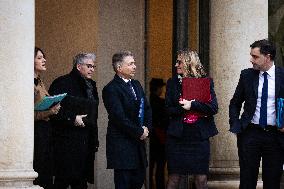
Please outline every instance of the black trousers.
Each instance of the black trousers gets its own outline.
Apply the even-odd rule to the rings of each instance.
[[[54,185],[54,189],[67,189],[70,185],[71,187],[71,189],[87,189],[87,183],[86,179],[79,179],[63,178],[55,178]]]
[[[257,184],[258,177],[261,158],[262,160],[262,171],[263,189],[280,189],[280,181],[283,170],[283,160],[284,154],[279,142],[279,137],[281,134],[277,129],[266,131],[262,129],[256,125],[250,124],[248,128],[238,135],[238,150],[240,169],[240,189],[255,189]]]
[[[114,177],[115,189],[141,189],[144,183],[144,181],[146,173],[146,168],[142,168],[138,169],[132,169],[128,170],[122,169],[114,169]]]
[[[155,180],[156,186],[157,189],[165,189],[165,167],[166,163],[165,146],[164,144],[153,143],[152,144],[150,140],[150,165],[149,169],[150,177],[150,189],[152,188],[153,184],[153,175]],[[154,168],[156,164],[156,168],[155,175],[154,174]]]
[[[39,175],[33,182],[34,185],[38,185],[44,188],[45,189],[53,189],[53,180],[52,176]]]

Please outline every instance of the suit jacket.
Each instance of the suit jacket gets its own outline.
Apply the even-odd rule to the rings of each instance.
[[[181,137],[183,132],[183,125],[184,127],[183,118],[185,111],[179,103],[179,99],[181,94],[181,85],[177,76],[168,80],[166,90],[166,109],[168,113],[169,117],[168,135],[177,137]],[[218,132],[214,120],[213,116],[218,112],[218,105],[216,95],[214,91],[214,85],[211,79],[210,87],[211,99],[211,103],[203,103],[196,101],[192,102],[191,106],[191,110],[201,113],[207,117],[200,117],[194,124],[199,128],[202,139],[207,139],[217,134]]]
[[[254,114],[257,102],[258,95],[259,75],[259,71],[251,68],[240,71],[241,73],[239,81],[232,99],[231,99],[229,107],[229,115],[230,131],[234,133],[241,133],[250,124]],[[284,69],[276,66],[275,69],[275,98],[284,97]],[[244,102],[243,112],[240,118],[240,112]],[[277,105],[275,108],[277,109]]]
[[[140,138],[143,133],[143,129],[140,124],[138,117],[139,111],[139,107],[141,98],[145,98],[144,117],[144,124],[150,131],[152,122],[151,113],[151,109],[147,101],[141,85],[138,80],[132,80],[132,84],[138,100],[135,100],[131,91],[123,79],[116,75],[115,75],[113,80],[108,83],[103,89],[102,95],[104,104],[108,114],[108,124],[106,140],[107,169],[135,169],[147,166],[147,162],[145,145],[145,141],[141,141]]]

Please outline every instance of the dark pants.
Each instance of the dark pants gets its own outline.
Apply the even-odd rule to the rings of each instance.
[[[155,180],[156,185],[156,189],[165,189],[165,170],[166,160],[165,149],[165,145],[156,143],[151,143],[150,141],[150,171],[149,169],[150,175],[150,189],[152,188],[153,184],[153,175]],[[156,168],[155,175],[154,174],[154,168],[156,164]]]
[[[114,175],[115,189],[141,189],[144,183],[145,176],[146,174],[146,169],[144,168],[140,168],[142,169],[134,169],[126,170],[118,169],[114,169]]]
[[[284,155],[283,150],[280,146],[278,139],[281,134],[277,129],[268,131],[263,130],[256,125],[250,124],[247,129],[240,134],[238,134],[238,149],[240,169],[240,189],[255,189],[257,184],[260,162],[262,157],[262,171],[263,189],[280,189],[280,181],[283,170],[283,159]]]
[[[54,185],[54,189],[67,189],[70,185],[71,187],[71,189],[87,189],[87,181],[84,179],[75,179],[59,178],[55,178]]]
[[[44,188],[45,189],[53,189],[53,180],[52,176],[47,176],[39,175],[33,182],[34,185],[38,185]]]
[[[154,166],[156,162],[156,170],[155,174],[156,173],[154,177],[156,185],[156,188],[159,189],[165,189],[165,177],[164,179],[165,175],[165,167],[166,161],[164,160],[157,160],[159,161],[151,162],[150,163],[150,188],[152,188],[153,182],[152,183],[153,178]]]

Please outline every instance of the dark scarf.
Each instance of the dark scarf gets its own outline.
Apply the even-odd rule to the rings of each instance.
[[[89,80],[84,78],[87,88],[86,90],[88,98],[88,99],[92,100],[96,100],[94,98],[93,91],[93,87],[90,81],[87,81]]]
[[[40,80],[40,78],[34,78],[34,85],[37,86],[39,84]]]
[[[78,78],[83,85],[84,82],[86,90],[87,98],[91,100],[95,100],[93,93],[93,86],[91,82],[91,79],[86,79],[88,78],[83,77],[77,69],[78,68],[74,67],[71,72],[71,75],[73,75],[73,77]]]

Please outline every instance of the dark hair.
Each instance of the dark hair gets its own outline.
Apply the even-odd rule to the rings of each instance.
[[[120,51],[122,52],[115,53],[112,58],[112,65],[115,72],[116,72],[117,69],[120,64],[121,66],[121,64],[123,61],[125,57],[130,56],[134,58],[134,54],[132,52],[128,51]]]
[[[276,48],[274,44],[266,39],[262,39],[262,40],[255,41],[255,42],[250,45],[250,46],[252,49],[255,48],[260,48],[260,53],[264,55],[268,55],[269,53],[271,60],[275,60],[274,59],[276,55]]]
[[[38,51],[40,51],[43,55],[44,59],[45,58],[45,54],[44,54],[43,50],[35,46],[34,51],[34,59],[37,55]]]
[[[160,88],[161,88],[165,85],[166,85],[163,80],[164,79],[158,78],[152,78],[150,82],[150,91],[151,93],[155,92]]]

